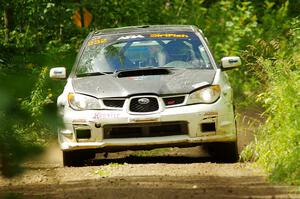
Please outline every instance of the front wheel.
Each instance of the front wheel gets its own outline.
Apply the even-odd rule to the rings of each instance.
[[[68,167],[71,166],[82,166],[84,163],[84,161],[95,158],[95,153],[90,151],[63,151],[63,165]]]
[[[237,142],[228,142],[224,143],[212,143],[208,145],[208,150],[211,156],[219,162],[232,163],[234,163],[238,161],[239,157],[237,145]]]

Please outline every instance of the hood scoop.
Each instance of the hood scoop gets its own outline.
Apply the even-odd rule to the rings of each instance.
[[[146,69],[139,69],[135,70],[123,71],[118,72],[116,76],[119,78],[128,77],[140,76],[144,76],[161,75],[167,75],[171,73],[171,71],[167,69],[159,68],[150,68]]]

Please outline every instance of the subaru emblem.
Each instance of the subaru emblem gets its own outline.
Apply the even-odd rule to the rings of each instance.
[[[139,104],[144,105],[148,104],[150,101],[148,98],[140,98],[138,101]]]

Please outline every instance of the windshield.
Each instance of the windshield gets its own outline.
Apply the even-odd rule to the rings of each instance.
[[[150,68],[175,68],[198,69],[212,69],[212,65],[210,62],[208,55],[199,38],[192,32],[175,32],[170,33],[161,33],[131,34],[99,36],[95,37],[88,41],[87,45],[79,61],[79,64],[76,71],[76,75],[114,73],[112,72]]]

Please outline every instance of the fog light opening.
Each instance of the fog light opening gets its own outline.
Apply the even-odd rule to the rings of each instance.
[[[91,130],[89,129],[75,129],[76,133],[77,140],[78,139],[90,139],[91,137]]]
[[[215,123],[202,123],[201,126],[201,131],[204,133],[212,132],[216,132],[216,127]]]

